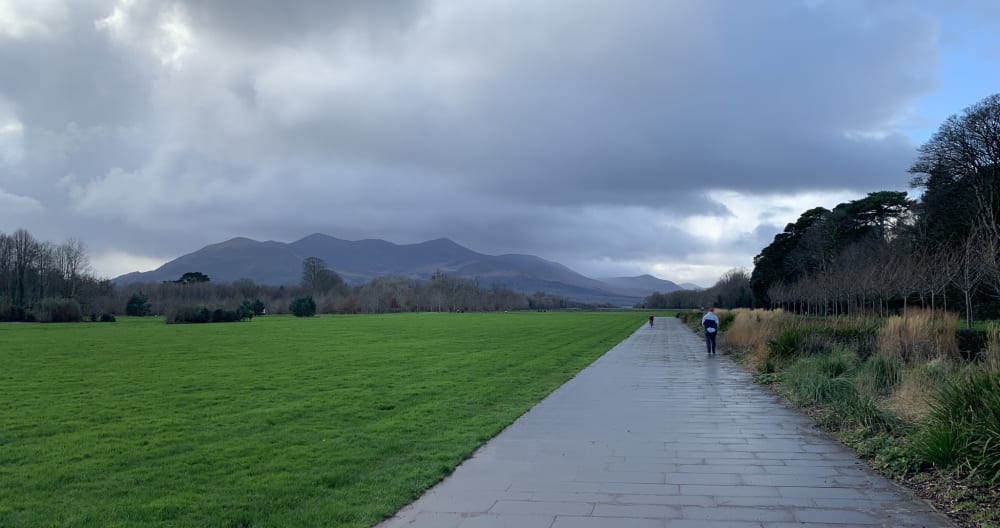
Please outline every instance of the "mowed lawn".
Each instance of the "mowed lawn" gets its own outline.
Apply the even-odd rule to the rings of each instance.
[[[401,314],[380,316],[264,317],[238,324],[166,325],[160,318],[122,319],[112,324],[0,325],[0,527],[83,526],[258,527],[279,526],[370,526],[409,502],[537,402],[646,322],[646,313],[610,312],[600,313]]]

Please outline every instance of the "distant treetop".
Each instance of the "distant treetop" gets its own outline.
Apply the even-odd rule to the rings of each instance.
[[[178,280],[173,282],[184,284],[195,283],[210,282],[210,278],[203,273],[199,272],[185,272]]]

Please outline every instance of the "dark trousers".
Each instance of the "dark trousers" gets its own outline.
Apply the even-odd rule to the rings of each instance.
[[[706,338],[707,352],[710,354],[715,354],[716,350],[716,340],[717,332],[707,332],[706,330],[705,334]]]

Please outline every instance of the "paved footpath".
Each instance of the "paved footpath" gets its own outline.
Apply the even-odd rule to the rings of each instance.
[[[767,390],[752,384],[752,378],[725,356],[707,357],[702,340],[674,318],[656,318],[654,328],[642,327],[486,444],[444,481],[379,527],[653,528],[755,528],[875,526],[886,527],[948,527],[954,525],[908,491],[879,476],[828,435],[816,429],[809,418],[789,408]]]

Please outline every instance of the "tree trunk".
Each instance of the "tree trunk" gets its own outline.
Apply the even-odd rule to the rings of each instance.
[[[967,325],[969,329],[973,329],[972,307],[971,298],[971,290],[964,290],[965,302],[966,307]]]

